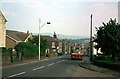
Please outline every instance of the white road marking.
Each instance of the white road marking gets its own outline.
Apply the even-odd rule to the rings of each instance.
[[[61,61],[66,61],[64,60],[63,60]]]
[[[62,61],[59,61],[55,63],[60,63]]]
[[[8,77],[8,78],[13,77],[24,74],[25,73],[27,72],[22,72],[20,73],[9,76]]]
[[[59,63],[66,60],[62,60],[55,63]]]
[[[40,66],[42,67],[34,68],[33,71],[44,68],[46,66]]]
[[[61,56],[57,58],[62,58],[64,56]]]
[[[56,63],[52,63],[47,66],[55,65],[54,64]]]

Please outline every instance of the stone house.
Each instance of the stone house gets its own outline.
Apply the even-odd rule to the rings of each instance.
[[[59,53],[63,52],[63,42],[58,39],[57,40],[57,36],[55,32],[54,33],[53,37],[49,36],[42,36],[42,38],[47,40],[47,48],[49,51],[49,52],[54,54],[55,53]]]

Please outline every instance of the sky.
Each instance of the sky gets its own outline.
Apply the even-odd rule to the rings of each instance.
[[[15,30],[25,32],[29,31],[31,33],[39,33],[39,25],[40,24],[41,27],[44,23],[49,22],[52,24],[45,24],[44,27],[41,28],[40,32],[43,33],[54,33],[54,31],[58,34],[70,35],[85,36],[89,36],[90,34],[90,17],[91,13],[93,16],[93,36],[96,32],[94,27],[98,27],[102,25],[102,22],[107,22],[111,19],[109,18],[116,19],[114,18],[118,19],[118,1],[120,0],[96,0],[98,1],[94,0],[18,0],[2,0],[1,7],[1,9],[7,20],[6,28],[11,30]],[[40,19],[40,23],[39,23],[39,19]]]

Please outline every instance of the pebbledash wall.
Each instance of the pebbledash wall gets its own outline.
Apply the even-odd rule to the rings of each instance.
[[[0,12],[0,47],[5,47],[6,45],[5,46],[6,42],[5,44],[6,40],[6,23],[7,21],[5,17],[1,11]]]

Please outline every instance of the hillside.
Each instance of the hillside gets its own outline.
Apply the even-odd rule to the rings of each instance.
[[[57,38],[60,39],[79,39],[88,38],[88,36],[81,36],[73,35],[69,35],[57,34]],[[41,35],[53,36],[53,34],[51,33],[42,33]],[[34,32],[33,35],[39,35],[37,33],[35,34]]]

